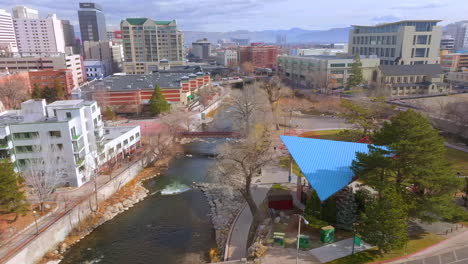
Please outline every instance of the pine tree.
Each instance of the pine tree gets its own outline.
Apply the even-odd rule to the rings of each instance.
[[[335,200],[335,196],[333,196],[327,199],[328,200],[323,201],[321,211],[321,220],[325,221],[332,224],[336,223],[337,209],[336,201]]]
[[[408,190],[402,193],[406,204],[410,205],[410,215],[428,221],[434,220],[439,217],[450,218],[456,215],[456,208],[453,202],[453,193],[462,188],[462,181],[456,177],[455,171],[446,159],[446,151],[443,138],[439,136],[438,131],[434,129],[426,117],[412,110],[397,114],[392,118],[391,122],[385,123],[381,129],[373,135],[372,140],[375,145],[386,146],[387,150],[380,150],[371,146],[369,154],[358,153],[356,162],[353,162],[352,168],[356,175],[380,192],[388,186],[393,186],[400,190]]]
[[[320,218],[321,214],[321,204],[320,200],[315,191],[316,190],[312,190],[311,194],[306,203],[304,214],[307,220],[308,219],[311,217],[314,217],[318,219]]]
[[[61,100],[65,99],[65,93],[63,84],[58,79],[54,81],[54,87],[57,99]]]
[[[359,54],[357,53],[356,53],[351,71],[351,75],[352,74],[349,79],[348,84],[349,87],[354,87],[359,85],[363,83],[362,63],[361,63]]]
[[[150,110],[153,115],[159,115],[160,113],[167,112],[170,110],[170,105],[165,98],[162,93],[162,91],[158,84],[156,84],[155,87],[154,91],[151,98],[149,102],[150,106]]]
[[[0,213],[16,213],[16,217],[21,214],[27,211],[28,207],[26,200],[25,194],[22,190],[22,186],[20,182],[18,182],[19,177],[15,172],[13,163],[5,160],[1,160],[0,163]]]
[[[104,117],[108,120],[114,120],[116,117],[116,115],[112,108],[108,106],[106,106],[104,114]]]
[[[370,244],[378,247],[380,251],[386,252],[403,247],[408,239],[407,230],[407,207],[401,195],[394,186],[382,190],[381,197],[366,206],[366,212],[361,215],[361,220],[357,228],[358,232],[362,235],[364,241]]]
[[[56,91],[57,93],[56,89],[47,87],[45,87],[42,91],[42,98],[46,99],[47,103],[51,103],[57,100],[57,96]]]
[[[352,189],[347,187],[341,191],[337,195],[337,200],[336,205],[337,209],[336,220],[336,226],[342,229],[352,231],[353,225],[357,219],[357,210],[358,206],[354,195]]]
[[[42,98],[42,92],[38,85],[36,84],[37,83],[33,84],[33,89],[31,94],[31,98],[35,99],[39,99]]]

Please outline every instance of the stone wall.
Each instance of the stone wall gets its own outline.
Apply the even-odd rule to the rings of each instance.
[[[15,253],[9,260],[4,263],[9,264],[16,264],[20,263],[25,264],[34,263],[39,260],[49,251],[53,249],[68,236],[68,235],[80,222],[88,217],[92,213],[91,208],[95,208],[95,204],[94,195],[93,195],[83,200],[76,206],[69,209],[63,216],[59,218],[50,226],[36,237],[29,243]],[[109,198],[117,191],[136,176],[142,168],[141,162],[137,161],[130,166],[125,170],[106,184],[102,186],[98,189],[98,200],[101,202]]]

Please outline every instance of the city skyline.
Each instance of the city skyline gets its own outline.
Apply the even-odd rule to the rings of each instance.
[[[146,3],[140,0],[135,1],[123,0],[117,1],[100,0],[96,1],[87,1],[100,4],[106,17],[108,30],[115,30],[119,28],[120,21],[126,18],[137,17],[146,17],[159,20],[169,20],[176,19],[182,30],[189,31],[224,32],[240,30],[248,30],[255,31],[288,29],[297,27],[309,30],[327,30],[325,29],[347,27],[353,24],[373,25],[379,23],[410,19],[441,19],[443,25],[464,19],[464,9],[459,7],[454,0],[436,0],[432,1],[418,0],[413,0],[402,3],[396,0],[380,1],[377,6],[374,0],[359,0],[351,2],[342,0],[318,3],[301,0],[282,1],[276,0],[243,0],[227,1],[222,4],[214,0],[189,1],[185,0],[163,0]],[[73,25],[78,25],[78,3],[83,1],[58,2],[50,0],[16,0],[10,1],[0,0],[0,7],[10,12],[14,6],[23,5],[39,10],[41,18],[50,13],[56,13],[60,19],[69,19]],[[437,15],[432,15],[437,11]]]

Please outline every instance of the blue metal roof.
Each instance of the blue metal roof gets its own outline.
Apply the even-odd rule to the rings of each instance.
[[[322,202],[349,184],[353,178],[354,174],[350,167],[353,161],[356,157],[356,152],[369,153],[368,144],[328,140],[286,136],[280,136],[281,139],[307,179],[309,183],[316,192]]]

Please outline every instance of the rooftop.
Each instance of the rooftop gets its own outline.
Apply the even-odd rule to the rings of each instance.
[[[384,23],[373,25],[350,25],[353,27],[378,27],[391,25],[395,25],[405,23],[421,23],[430,22],[437,23],[443,21],[441,20],[401,20],[403,21],[398,21],[394,22]]]
[[[149,19],[145,18],[127,18],[126,20],[129,24],[134,25],[142,25]]]
[[[382,73],[387,76],[395,76],[416,75],[428,75],[432,76],[436,75],[443,74],[443,70],[440,64],[417,64],[415,65],[380,65],[379,68]]]

